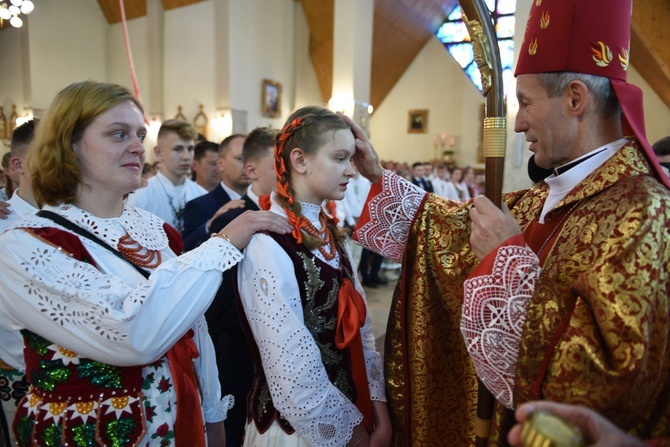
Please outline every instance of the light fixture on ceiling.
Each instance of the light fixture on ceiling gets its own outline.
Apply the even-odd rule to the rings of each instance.
[[[20,14],[26,15],[30,14],[34,9],[34,3],[30,0],[0,0],[0,27],[4,21],[8,20],[12,27],[19,28],[24,24]]]

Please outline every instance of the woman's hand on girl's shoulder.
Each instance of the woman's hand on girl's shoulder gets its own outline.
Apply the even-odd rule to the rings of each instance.
[[[223,228],[219,234],[225,235],[235,247],[241,250],[247,245],[254,234],[260,231],[267,231],[282,234],[287,234],[293,230],[287,219],[275,213],[268,211],[247,211],[236,218]]]

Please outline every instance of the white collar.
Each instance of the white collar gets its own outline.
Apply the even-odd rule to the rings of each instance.
[[[319,214],[323,208],[319,205],[315,205],[310,203],[304,202],[299,202],[301,206],[301,212],[317,229],[321,229],[321,223],[319,219]],[[283,207],[278,203],[276,198],[277,196],[275,192],[272,192],[271,197],[271,206],[270,210],[282,216],[286,217],[286,213]]]
[[[585,158],[585,160],[567,171],[559,175],[553,174],[545,179],[545,181],[549,187],[549,194],[544,204],[539,223],[543,223],[547,214],[571,191],[589,175],[603,164],[629,141],[623,138],[590,151],[577,159],[575,161]]]
[[[252,189],[252,185],[250,184],[247,189],[246,196],[256,204],[260,208],[259,200],[260,200],[258,195],[254,193]]]
[[[164,250],[168,245],[168,239],[163,227],[164,222],[158,217],[151,213],[124,203],[123,213],[118,217],[110,218],[100,218],[72,204],[62,204],[53,208],[54,212],[66,218],[75,224],[89,231],[112,246],[117,248],[120,238],[127,234],[141,246],[149,250]],[[51,220],[36,216],[32,216],[20,226],[29,228],[60,227]]]
[[[156,175],[157,180],[161,182],[162,186],[166,188],[168,192],[169,191],[173,193],[186,185],[189,180],[188,178],[185,178],[183,183],[180,185],[176,185],[172,183],[172,181],[159,171],[158,171]]]
[[[241,195],[226,185],[225,185],[223,181],[219,182],[226,193],[227,193],[231,200],[241,199]]]

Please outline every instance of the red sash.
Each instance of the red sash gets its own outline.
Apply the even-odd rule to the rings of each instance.
[[[204,424],[199,394],[198,384],[192,359],[199,357],[199,353],[193,340],[194,330],[189,330],[166,354],[170,367],[174,388],[177,398],[177,412],[174,430],[176,446],[205,447]]]
[[[337,326],[335,338],[335,344],[340,349],[349,348],[352,373],[352,377],[356,386],[357,392],[356,406],[363,415],[363,423],[368,433],[372,433],[374,429],[374,418],[362,342],[360,331],[365,322],[367,312],[364,300],[349,280],[345,278],[342,282],[338,297],[338,309]]]

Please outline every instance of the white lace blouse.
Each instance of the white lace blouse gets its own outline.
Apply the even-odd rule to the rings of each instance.
[[[330,382],[322,362],[320,351],[304,323],[299,287],[292,261],[283,249],[270,237],[264,234],[256,234],[245,250],[245,258],[239,266],[238,275],[239,290],[246,317],[259,350],[263,367],[269,386],[274,406],[310,445],[328,446],[343,445],[350,438],[354,427],[362,421],[362,415],[352,402]],[[381,356],[376,352],[371,318],[368,313],[365,324],[361,332],[372,401],[386,401]],[[317,228],[321,227],[318,217],[321,207],[316,205],[301,203],[303,213]],[[339,255],[327,262],[318,250],[313,250],[314,255],[336,268],[340,266]],[[273,199],[271,211],[285,216],[283,209]],[[365,293],[357,277],[354,285],[364,299]],[[347,256],[354,267],[351,254],[347,249]]]
[[[170,249],[162,220],[146,211],[126,205],[120,217],[108,219],[98,218],[72,205],[60,205],[54,211],[93,233],[113,247],[117,247],[120,238],[127,234],[145,248],[160,251],[162,262],[147,280],[130,265],[99,245],[85,238],[80,238],[96,266],[72,258],[58,247],[21,228],[10,229],[0,237],[0,358],[17,369],[25,369],[23,357],[17,355],[16,343],[20,336],[19,331],[25,328],[86,358],[120,366],[145,365],[158,359],[192,327],[201,356],[196,361],[203,390],[203,404],[206,422],[222,421],[232,403],[229,398],[222,400],[213,348],[203,315],[210,303],[222,277],[221,272],[235,264],[243,257],[236,248],[221,238],[212,238],[196,250],[178,257]],[[50,220],[31,215],[18,225],[23,228],[62,228]],[[167,362],[163,362],[164,369],[155,374],[171,375]]]

